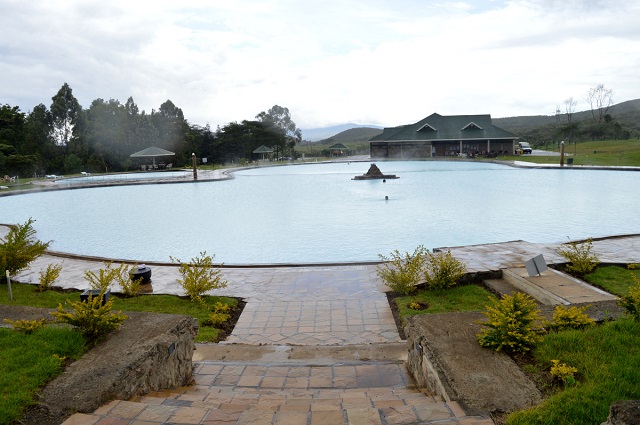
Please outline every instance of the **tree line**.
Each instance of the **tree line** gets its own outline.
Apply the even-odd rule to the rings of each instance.
[[[72,174],[80,172],[115,172],[139,169],[142,161],[129,155],[149,147],[154,146],[176,153],[169,161],[179,166],[189,165],[192,153],[212,164],[236,163],[257,159],[253,151],[262,145],[271,148],[277,156],[293,156],[295,145],[301,141],[301,132],[292,120],[288,109],[277,105],[256,115],[255,119],[229,123],[212,131],[210,127],[191,124],[185,119],[182,110],[169,100],[150,112],[141,111],[130,96],[124,104],[114,99],[95,99],[86,110],[78,103],[69,84],[65,83],[53,97],[49,109],[43,104],[36,105],[29,113],[21,112],[20,107],[6,104],[0,106],[0,175],[27,177],[50,174]]]

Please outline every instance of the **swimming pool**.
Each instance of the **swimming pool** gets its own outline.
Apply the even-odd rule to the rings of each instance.
[[[640,173],[621,171],[516,168],[492,163],[433,161],[408,161],[404,162],[376,162],[384,174],[398,174],[399,180],[353,181],[353,177],[367,172],[370,163],[332,163],[267,167],[238,171],[232,180],[202,183],[103,187],[27,194],[0,198],[0,223],[22,223],[32,216],[40,240],[53,240],[51,250],[142,261],[169,261],[169,255],[185,260],[205,251],[228,264],[313,263],[378,260],[378,254],[389,254],[392,250],[409,251],[422,244],[428,248],[521,240],[545,243],[559,242],[574,239],[640,232],[640,225],[634,194],[640,182]]]
[[[102,183],[126,181],[164,179],[189,178],[193,173],[189,171],[156,171],[154,172],[145,172],[125,173],[109,174],[87,175],[79,177],[70,178],[55,180],[55,185],[75,185],[91,183]]]

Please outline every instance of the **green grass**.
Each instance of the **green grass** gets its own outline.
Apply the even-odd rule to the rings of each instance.
[[[24,409],[35,402],[36,391],[62,371],[64,359],[79,359],[85,351],[85,341],[81,334],[68,328],[48,326],[29,335],[6,329],[0,329],[0,424],[8,424],[19,419]]]
[[[188,299],[170,295],[141,295],[136,297],[126,298],[115,297],[114,310],[151,312],[160,313],[189,315],[197,319],[201,328],[195,342],[202,342],[217,341],[219,330],[207,324],[208,318],[216,302],[221,302],[230,305],[232,309],[236,307],[238,303],[236,299],[228,297],[208,296],[203,297],[205,303],[193,302]],[[0,285],[0,304],[6,304],[21,305],[52,309],[57,308],[59,304],[65,305],[67,300],[78,301],[79,297],[79,291],[65,292],[52,290],[41,292],[36,292],[36,285],[12,283],[14,301],[9,301],[7,285]]]
[[[409,316],[421,314],[442,313],[460,311],[483,311],[493,295],[483,288],[476,285],[465,285],[441,290],[419,290],[416,294],[409,296],[398,297],[394,300],[398,308],[400,316],[403,320]],[[419,302],[428,304],[428,308],[421,310],[414,310],[407,307],[410,302]]]
[[[640,140],[633,139],[631,140],[600,141],[578,142],[574,147],[574,143],[565,144],[565,165],[567,158],[573,158],[574,165],[617,166],[640,166]],[[524,155],[501,157],[499,159],[524,161],[543,164],[559,164],[560,157],[551,157]],[[551,151],[559,152],[559,148],[556,145],[547,149]]]
[[[640,278],[640,269],[636,270],[630,270],[625,267],[617,266],[604,266],[596,268],[592,273],[584,277],[586,281],[611,293],[618,296],[628,295],[629,288],[634,282],[631,276],[632,272],[637,278]]]
[[[628,318],[624,318],[582,331],[565,331],[546,335],[543,342],[532,352],[539,367],[550,368],[552,358],[577,368],[579,381],[576,386],[564,389],[552,395],[541,404],[531,409],[513,413],[508,417],[507,424],[512,425],[547,424],[598,424],[606,421],[611,403],[619,400],[640,399],[640,323]]]

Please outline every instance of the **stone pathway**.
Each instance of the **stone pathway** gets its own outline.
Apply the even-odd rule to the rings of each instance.
[[[384,347],[401,341],[384,293],[387,288],[377,278],[374,264],[299,267],[222,268],[223,277],[229,281],[228,287],[214,293],[242,297],[248,302],[232,334],[220,347],[229,346],[245,352],[269,345],[281,353],[292,346],[323,347],[339,349],[366,344],[372,354],[367,358],[353,357],[347,360],[324,353],[324,359],[293,362],[283,357],[239,360],[201,350],[196,350],[197,364],[194,386],[151,394],[128,401],[115,401],[102,407],[92,414],[77,414],[66,420],[65,425],[150,424],[375,424],[492,424],[489,418],[467,416],[457,403],[444,401],[413,388],[400,359],[389,360],[375,353]],[[561,262],[554,244],[534,244],[522,241],[450,248],[454,256],[465,263],[472,273],[522,266],[525,261],[542,253],[548,263]],[[84,270],[97,270],[104,265],[99,259],[64,258],[46,254],[18,276],[19,281],[37,283],[39,271],[54,263],[63,263],[63,269],[59,281],[66,288],[86,289]],[[594,253],[606,262],[640,262],[640,235],[594,240]],[[152,267],[153,293],[183,294],[176,282],[179,276],[176,266],[147,263]],[[0,238],[5,234],[0,226]]]
[[[201,424],[272,425],[276,424],[325,425],[447,424],[488,425],[493,423],[490,419],[467,415],[457,402],[445,402],[438,397],[413,388],[403,363],[374,361],[315,366],[305,364],[207,361],[196,364],[194,385],[160,392],[153,392],[127,401],[115,400],[101,407],[91,414],[74,414],[63,425],[126,424],[146,425],[157,424]]]

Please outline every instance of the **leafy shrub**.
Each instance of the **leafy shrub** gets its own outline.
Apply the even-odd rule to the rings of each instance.
[[[105,293],[122,274],[126,266],[123,264],[116,268],[112,268],[112,262],[104,262],[105,267],[98,270],[97,273],[91,270],[85,271],[84,274],[85,279],[88,281],[91,288]]]
[[[132,273],[137,270],[138,265],[136,264],[129,268],[128,269],[124,263],[118,268],[118,272],[115,278],[116,282],[122,289],[122,294],[128,297],[133,297],[138,295],[138,292],[143,279],[142,276],[136,279],[132,279]]]
[[[213,289],[225,288],[227,285],[227,281],[222,279],[220,269],[213,265],[213,257],[206,254],[206,252],[200,252],[199,256],[191,259],[191,263],[183,263],[181,260],[170,257],[172,261],[180,264],[179,271],[184,279],[178,279],[178,283],[182,286],[186,293],[192,301],[196,300],[202,302],[201,296]]]
[[[562,381],[565,386],[574,385],[576,382],[574,375],[578,372],[577,368],[573,367],[554,359],[555,360],[551,360],[552,364],[550,371],[551,375],[556,379]]]
[[[618,300],[618,304],[625,309],[628,314],[633,317],[636,321],[640,321],[640,280],[632,273],[630,273],[634,283],[629,289],[628,295],[621,296]]]
[[[489,320],[481,323],[485,328],[477,337],[481,346],[494,349],[496,351],[504,351],[510,353],[527,352],[541,339],[535,326],[541,317],[535,301],[527,295],[522,293],[516,293],[512,296],[505,295],[499,300],[493,300],[491,305],[487,306],[485,314]]]
[[[408,253],[402,254],[397,250],[393,251],[389,258],[383,255],[379,255],[380,259],[384,262],[376,267],[377,274],[385,285],[389,286],[393,291],[403,295],[409,295],[416,291],[416,285],[420,283],[424,276],[423,270],[428,253],[428,251],[421,245],[414,250],[413,254]]]
[[[569,262],[566,266],[567,271],[578,276],[583,276],[588,273],[589,273],[599,264],[599,260],[597,256],[591,253],[593,245],[592,240],[589,239],[582,243],[574,242],[569,242],[567,247],[558,248],[558,253],[565,258]]]
[[[11,324],[15,330],[29,335],[41,328],[44,327],[47,321],[45,319],[33,320],[15,320],[15,321],[8,319],[4,319],[5,322]]]
[[[34,260],[42,255],[48,247],[50,242],[43,243],[35,238],[36,231],[33,228],[34,220],[30,218],[22,225],[12,226],[4,240],[0,240],[0,275],[5,276],[6,271],[9,271],[10,276],[14,276],[16,273],[25,268]]]
[[[422,309],[422,305],[420,303],[416,302],[411,302],[408,304],[408,308],[414,310],[420,310]]]
[[[228,305],[220,302],[216,302],[214,306],[213,311],[209,317],[209,320],[213,326],[219,325],[229,320],[231,316],[229,313],[232,308]]]
[[[49,264],[45,270],[39,272],[39,283],[36,289],[39,293],[50,289],[58,278],[62,269],[62,265],[60,264],[52,265],[54,264]]]
[[[629,263],[631,264],[627,264],[627,269],[631,270],[635,270],[640,269],[640,264],[634,263]]]
[[[77,301],[75,302],[67,300],[67,303],[71,305],[72,311],[66,311],[60,303],[56,312],[51,313],[59,322],[68,324],[73,326],[89,340],[94,342],[114,331],[128,318],[120,312],[112,312],[113,303],[113,299],[109,299],[103,306],[103,300],[106,290],[102,290],[99,295],[95,296],[89,295],[87,302]]]
[[[232,310],[231,309],[230,305],[220,302],[216,302],[213,309],[214,311],[215,312],[228,313]]]
[[[595,325],[595,321],[586,314],[585,311],[588,307],[567,307],[559,304],[554,310],[552,322],[547,323],[547,327],[551,330],[581,329]]]
[[[436,253],[427,253],[427,266],[424,273],[424,277],[429,287],[433,289],[445,289],[456,285],[457,281],[463,277],[466,271],[466,266],[452,255],[449,250],[445,253],[440,252]]]

